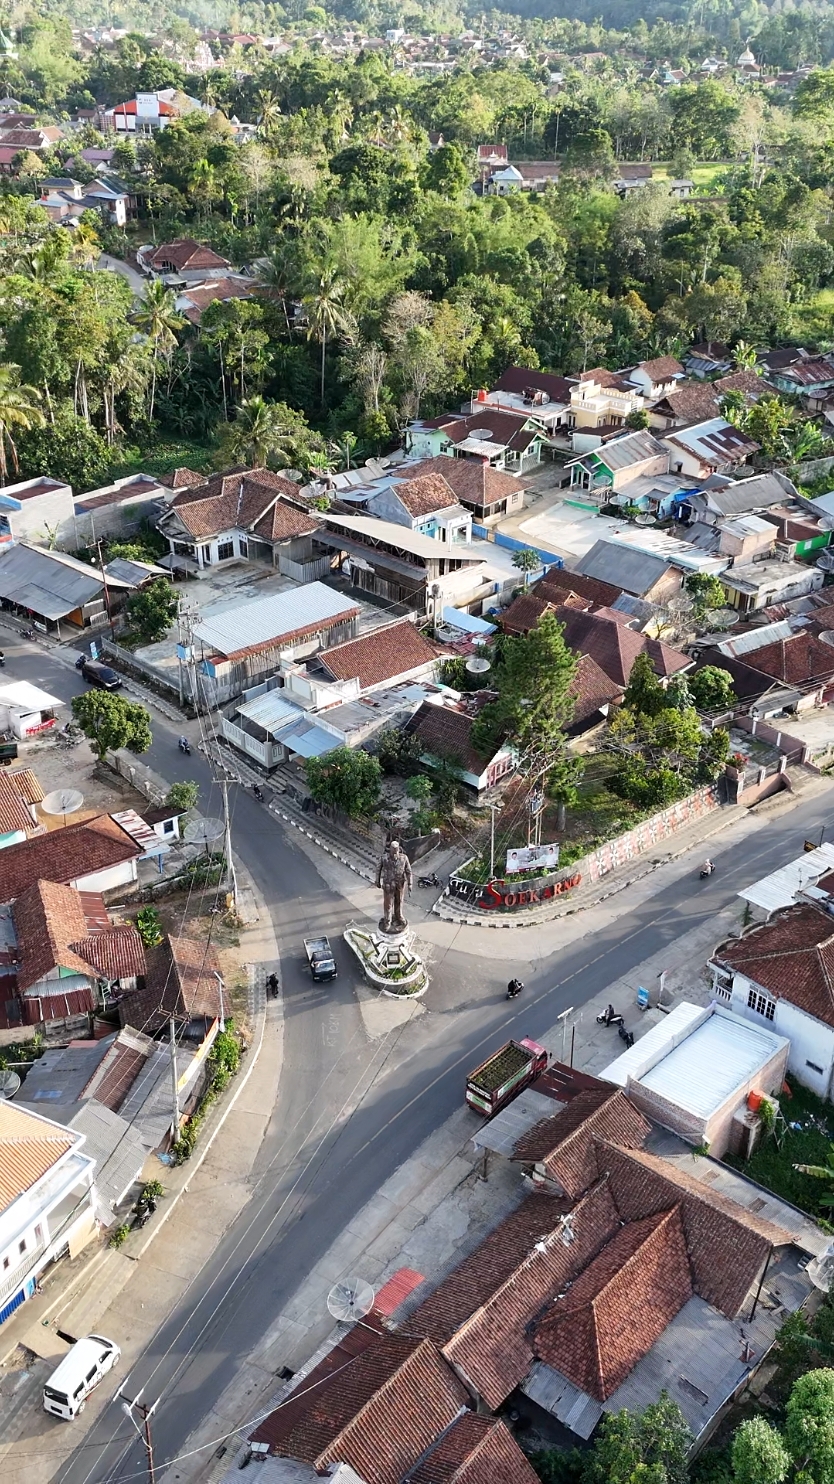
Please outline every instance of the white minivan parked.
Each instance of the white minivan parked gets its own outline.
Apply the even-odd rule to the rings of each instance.
[[[99,1335],[90,1335],[76,1341],[44,1386],[43,1405],[47,1412],[67,1420],[72,1420],[83,1410],[86,1399],[102,1379],[115,1365],[121,1356],[120,1348],[112,1341]]]

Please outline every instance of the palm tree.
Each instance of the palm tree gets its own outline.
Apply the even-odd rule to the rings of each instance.
[[[14,472],[18,470],[18,457],[12,430],[27,431],[32,428],[44,426],[46,419],[37,404],[40,395],[36,388],[19,382],[20,369],[16,364],[0,365],[0,486],[5,485],[8,471],[8,455],[10,455]]]
[[[235,420],[225,427],[223,437],[223,459],[248,468],[264,468],[270,456],[288,447],[291,440],[291,431],[283,422],[277,405],[268,402],[259,394],[243,400],[238,409]]]
[[[145,297],[136,315],[136,324],[146,335],[151,345],[153,359],[149,419],[153,420],[159,358],[170,355],[177,343],[175,332],[186,322],[176,309],[175,296],[159,279],[148,284]]]
[[[278,122],[283,116],[279,101],[276,95],[268,90],[260,90],[257,95],[260,112],[257,121],[259,130],[267,141],[271,140],[275,134]]]
[[[339,334],[351,336],[355,325],[351,313],[343,306],[345,287],[335,268],[325,267],[317,276],[312,293],[303,299],[308,321],[307,339],[318,339],[321,344],[321,401],[323,407],[325,395],[325,363],[327,339]]]

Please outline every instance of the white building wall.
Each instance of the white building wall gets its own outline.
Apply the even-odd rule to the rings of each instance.
[[[111,867],[76,879],[72,884],[78,891],[97,892],[103,893],[134,882],[137,878],[137,871],[136,860],[134,858]]]
[[[74,502],[71,487],[65,485],[59,489],[20,502],[20,510],[0,510],[0,515],[4,515],[8,521],[11,533],[16,540],[47,547],[64,545],[67,532],[73,533]]]
[[[748,1005],[748,996],[752,988],[759,994],[764,992],[744,975],[737,973],[733,976],[730,1009],[753,1025],[770,1029],[791,1041],[787,1069],[797,1080],[823,1098],[830,1098],[832,1091],[832,1075],[834,1071],[834,1029],[806,1013],[784,999],[776,999],[774,1017],[770,1021]]]

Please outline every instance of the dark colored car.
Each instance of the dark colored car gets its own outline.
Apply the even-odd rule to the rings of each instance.
[[[113,691],[122,687],[122,680],[114,670],[97,660],[85,658],[79,668],[83,676],[87,681],[107,690]]]

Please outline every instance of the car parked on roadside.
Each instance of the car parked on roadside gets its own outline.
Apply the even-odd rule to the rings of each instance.
[[[81,675],[89,682],[107,690],[114,691],[122,687],[122,679],[114,670],[100,661],[85,657],[79,667]]]

